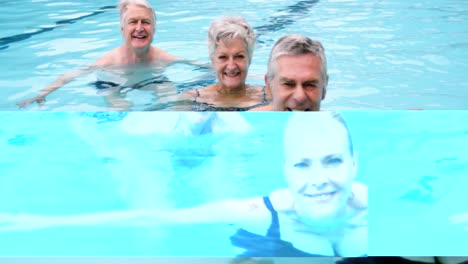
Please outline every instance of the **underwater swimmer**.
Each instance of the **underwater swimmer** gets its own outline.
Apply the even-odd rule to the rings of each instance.
[[[332,256],[362,256],[367,254],[367,186],[354,181],[356,162],[349,134],[344,122],[339,116],[329,113],[321,113],[317,115],[295,115],[289,120],[284,138],[284,175],[289,188],[273,191],[269,196],[244,199],[224,200],[181,209],[153,209],[118,211],[65,216],[13,215],[5,215],[3,225],[0,230],[24,230],[57,226],[78,225],[114,225],[127,226],[173,224],[221,223],[236,225],[237,232],[231,238],[232,245],[246,249],[244,256],[252,256],[257,253],[266,256],[313,256],[317,255]],[[246,239],[267,245],[266,251],[258,252]]]

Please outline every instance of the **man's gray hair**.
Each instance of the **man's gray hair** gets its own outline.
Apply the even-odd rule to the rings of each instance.
[[[327,71],[327,63],[324,49],[320,41],[313,40],[303,35],[295,34],[291,34],[282,37],[276,42],[271,51],[268,63],[267,77],[270,81],[274,78],[276,71],[277,61],[279,57],[286,55],[301,55],[312,54],[319,57],[321,65],[322,73],[322,80],[326,82],[328,78]]]
[[[256,38],[256,34],[248,23],[243,17],[239,16],[224,16],[214,20],[211,24],[209,29],[208,36],[208,47],[210,58],[212,58],[215,52],[218,47],[220,41],[225,40],[231,40],[237,38],[239,38],[244,41],[246,45],[250,64],[255,44]]]
[[[125,19],[124,15],[127,10],[128,5],[135,5],[144,7],[149,9],[153,15],[153,29],[156,25],[156,15],[154,10],[148,2],[147,0],[120,0],[118,5],[120,20],[121,26],[125,25],[124,24],[124,19]]]

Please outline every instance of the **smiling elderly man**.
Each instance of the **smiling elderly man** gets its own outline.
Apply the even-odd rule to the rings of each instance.
[[[286,35],[278,40],[271,51],[268,63],[268,70],[265,78],[266,88],[271,92],[272,98],[272,102],[268,105],[252,109],[254,111],[320,111],[321,101],[325,98],[328,81],[326,57],[321,43],[302,35]]]
[[[46,96],[80,76],[88,74],[96,70],[110,66],[129,65],[145,65],[158,62],[158,66],[164,66],[176,61],[184,61],[174,56],[155,46],[151,46],[156,27],[156,17],[153,9],[146,0],[121,0],[119,4],[121,32],[124,42],[121,46],[114,49],[104,55],[91,65],[80,69],[69,72],[60,76],[56,80],[41,91],[38,95],[26,100],[22,101],[17,104],[21,109],[35,102],[41,105],[45,102]],[[106,82],[98,81],[97,83],[105,88],[123,86],[128,87],[142,81],[140,80],[127,80],[124,84],[120,83]],[[124,69],[126,73],[131,69]],[[150,66],[147,70],[153,70]],[[103,89],[103,87],[98,87],[98,89]],[[129,76],[134,74],[128,73]],[[109,98],[111,102],[113,98]],[[118,95],[113,97],[117,98],[119,94]]]

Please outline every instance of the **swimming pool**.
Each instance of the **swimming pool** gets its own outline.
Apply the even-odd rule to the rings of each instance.
[[[369,255],[382,256],[466,256],[468,252],[466,246],[468,242],[468,233],[463,231],[463,225],[449,225],[447,219],[450,215],[467,210],[466,185],[468,181],[468,154],[466,150],[468,145],[468,116],[466,111],[430,111],[426,113],[396,111],[389,114],[371,113],[367,119],[363,113],[350,113],[356,116],[356,123],[348,117],[349,123],[354,123],[364,129],[355,134],[355,141],[365,145],[363,152],[366,157],[359,160],[366,165],[360,167],[360,173],[367,176],[369,187]]]
[[[442,1],[375,1],[331,0],[327,1],[309,0],[288,2],[276,0],[214,1],[199,0],[191,1],[151,2],[157,10],[158,22],[154,44],[176,55],[202,62],[209,62],[206,44],[207,29],[212,19],[223,14],[239,14],[244,16],[257,31],[258,40],[247,83],[262,85],[269,51],[276,40],[286,33],[302,33],[322,41],[327,53],[330,79],[327,96],[323,104],[324,109],[401,109],[412,108],[435,109],[468,109],[468,84],[464,75],[468,72],[467,17],[468,8],[462,0]],[[0,10],[4,15],[0,37],[0,102],[0,110],[16,110],[16,102],[34,95],[61,74],[78,67],[92,63],[104,53],[121,44],[116,1],[29,1],[23,0],[1,5]],[[76,80],[50,95],[43,110],[61,110],[98,111],[107,109],[107,104],[103,95],[98,93],[89,83],[96,81],[96,76],[90,75]],[[164,74],[182,90],[196,88],[214,82],[213,76],[206,72],[180,65],[167,68]],[[144,91],[136,91],[128,94],[127,100],[133,103],[129,110],[148,110],[154,104],[155,96]]]
[[[230,144],[220,141],[216,148],[225,153],[223,158],[217,158],[213,153],[213,141],[218,140],[214,136],[197,138],[168,135],[159,137],[127,135],[118,129],[122,113],[115,112],[109,113],[7,113],[1,113],[2,154],[1,179],[1,211],[19,212],[25,211],[43,214],[72,214],[133,208],[189,206],[215,199],[238,197],[250,197],[284,185],[283,181],[271,181],[277,174],[276,167],[266,167],[262,170],[270,177],[261,177],[248,169],[254,163],[260,163],[266,152],[276,147],[271,141],[265,148],[258,146],[264,141],[273,140],[267,136],[263,141],[265,131],[246,139],[238,136],[237,145],[226,149]],[[235,256],[234,251],[227,238],[233,229],[224,225],[176,227],[169,232],[165,229],[95,227],[55,229],[2,234],[0,255],[21,256],[160,256]],[[171,237],[184,237],[180,241],[166,239],[169,233]],[[178,180],[168,180],[169,175]],[[178,164],[174,171],[171,164]],[[276,118],[275,122],[280,122],[281,118]]]
[[[119,112],[93,113],[80,113],[52,112],[44,113],[2,112],[0,116],[0,212],[57,215],[76,214],[142,208],[164,208],[185,207],[216,200],[260,196],[286,186],[282,173],[281,131],[290,113],[241,113],[254,129],[247,134],[211,134],[196,136],[130,133],[122,128],[128,114]],[[368,112],[344,111],[343,115],[349,127],[359,162],[357,180],[369,185],[370,206],[369,227],[369,255],[466,255],[467,235],[460,226],[448,226],[447,216],[467,210],[464,189],[468,180],[468,152],[468,113],[462,111]],[[140,226],[134,227],[103,226],[59,227],[37,230],[0,232],[0,256],[45,257],[231,257],[243,251],[231,245],[228,237],[235,233],[231,226],[211,224],[161,228]],[[427,177],[437,178],[430,184],[432,191],[425,191],[429,199],[415,193]],[[142,118],[161,125],[168,114],[151,112]],[[426,239],[427,235],[431,237],[429,245]]]

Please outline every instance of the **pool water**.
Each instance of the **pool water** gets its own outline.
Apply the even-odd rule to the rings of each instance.
[[[213,136],[185,137],[174,135],[128,135],[119,129],[123,114],[119,112],[97,113],[35,113],[5,112],[1,115],[2,159],[0,170],[0,211],[15,213],[25,212],[52,215],[73,214],[154,207],[159,208],[187,207],[219,199],[242,198],[267,194],[272,190],[286,186],[277,167],[266,167],[261,165],[267,152],[278,147],[274,141],[280,131],[266,135],[266,127],[285,119],[280,117],[262,124],[259,132],[248,137],[242,136],[228,137],[238,143],[232,147],[226,138]],[[23,232],[2,233],[0,241],[0,256],[178,256],[182,257],[197,256],[234,256],[238,250],[231,246],[228,237],[235,231],[232,227],[224,225],[192,225],[170,228],[145,227],[131,228],[94,226],[71,228],[56,228]],[[257,166],[265,167],[260,175],[252,169]],[[156,123],[163,116],[151,115]]]
[[[403,109],[412,108],[435,109],[468,109],[468,92],[465,74],[468,70],[467,27],[468,7],[463,0],[400,1],[310,0],[288,2],[276,0],[212,1],[198,0],[188,2],[184,1],[158,2],[150,1],[157,11],[158,21],[154,44],[175,55],[205,63],[209,62],[206,44],[207,29],[214,18],[226,14],[238,14],[244,16],[256,30],[258,37],[257,45],[249,72],[248,83],[262,85],[269,52],[275,41],[284,34],[299,33],[321,40],[326,49],[330,79],[327,96],[323,104],[324,109]],[[117,11],[115,7],[116,1],[103,0],[87,2],[73,0],[65,2],[47,0],[41,1],[31,1],[21,0],[2,5],[0,9],[3,15],[0,37],[0,102],[0,110],[17,110],[16,102],[34,96],[58,75],[92,63],[106,52],[122,44]],[[40,109],[47,110],[64,110],[97,111],[110,109],[106,97],[91,85],[100,76],[88,75],[78,79],[47,97],[47,103]],[[207,85],[215,81],[212,73],[189,66],[175,65],[166,69],[163,73],[175,86],[175,91],[181,92]],[[125,97],[129,103],[128,110],[151,110],[163,94],[157,95],[148,91],[133,91]],[[34,105],[29,110],[38,109]]]
[[[463,225],[448,225],[448,217],[454,214],[467,211],[466,185],[468,181],[468,113],[464,111],[431,111],[420,113],[400,111],[389,114],[379,113],[370,114],[365,120],[363,114],[353,113],[366,123],[366,130],[356,136],[354,141],[364,143],[368,149],[380,150],[363,160],[367,165],[363,174],[367,175],[369,187],[369,254],[379,256],[466,256],[468,252],[466,246],[468,242],[468,233],[463,231]],[[381,122],[375,120],[380,116]]]
[[[269,194],[273,190],[286,186],[282,173],[281,133],[289,113],[241,113],[254,129],[246,134],[229,133],[188,136],[173,134],[131,134],[122,128],[123,122],[133,113],[111,112],[104,113],[34,112],[2,112],[0,119],[0,212],[57,215],[75,214],[143,208],[180,208],[223,199],[244,198]],[[369,255],[466,255],[466,244],[468,237],[462,226],[448,225],[448,215],[467,211],[464,191],[467,181],[468,113],[461,111],[364,112],[342,111],[349,127],[358,161],[358,174],[356,180],[369,185],[370,206],[369,235]],[[231,257],[241,253],[241,249],[233,247],[228,238],[235,232],[231,226],[212,224],[163,227],[151,226],[122,227],[114,226],[57,227],[37,230],[0,232],[0,256],[51,257]],[[163,125],[168,113],[151,112],[141,119]],[[424,188],[425,184],[430,186],[430,191]]]

